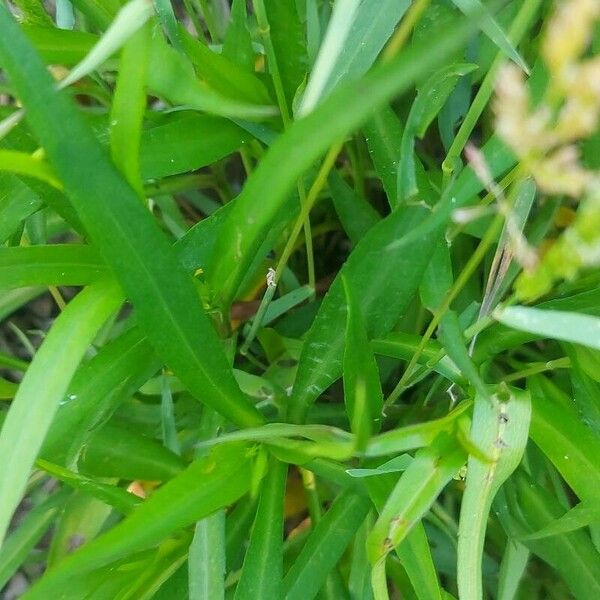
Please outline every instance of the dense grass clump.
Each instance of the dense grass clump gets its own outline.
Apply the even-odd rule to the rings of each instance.
[[[14,0],[0,9],[0,597],[34,600],[220,600],[544,599],[600,599],[600,84],[600,4],[595,0],[492,2],[479,0],[58,0]]]

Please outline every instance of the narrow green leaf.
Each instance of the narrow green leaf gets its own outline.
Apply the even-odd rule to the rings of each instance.
[[[270,35],[277,61],[277,65],[287,102],[288,107],[292,106],[295,96],[305,77],[308,69],[308,62],[306,46],[306,38],[303,25],[300,20],[296,0],[264,0],[267,19],[271,29]]]
[[[253,598],[282,598],[283,564],[283,538],[284,500],[286,487],[287,465],[278,461],[272,461],[263,482],[257,511],[239,582],[236,588],[235,599],[242,600]]]
[[[381,434],[371,439],[365,451],[365,456],[378,456],[397,453],[428,446],[434,441],[437,436],[443,432],[451,432],[455,430],[457,422],[472,408],[472,401],[465,401],[458,405],[454,410],[444,417],[431,421],[399,428]]]
[[[352,430],[356,438],[356,446],[359,451],[363,450],[372,434],[380,429],[383,404],[383,394],[377,364],[369,344],[361,310],[357,301],[356,294],[346,278],[342,277],[347,306],[346,341],[343,363],[344,385],[344,398],[348,415]]]
[[[131,480],[164,481],[170,479],[180,473],[185,466],[185,462],[178,456],[157,442],[143,435],[112,423],[108,423],[102,427],[92,432],[86,440],[78,460],[78,470],[82,473],[95,477],[107,477]]]
[[[582,501],[559,518],[537,531],[523,536],[522,540],[535,540],[571,532],[589,525],[600,522],[600,507]]]
[[[397,184],[398,180],[397,170],[400,157],[400,146],[403,135],[403,127],[397,115],[389,106],[385,106],[374,114],[374,116],[362,127],[373,164],[387,196],[389,205],[393,210],[398,204]]]
[[[312,111],[324,95],[327,83],[334,71],[338,58],[343,51],[352,26],[356,18],[360,4],[360,0],[340,0],[334,4],[330,20],[308,81],[298,112],[299,116],[305,116]]]
[[[125,45],[121,54],[118,77],[111,109],[110,124],[111,156],[113,160],[133,188],[141,194],[142,190],[140,175],[140,142],[143,118],[146,105],[145,85],[150,31],[149,27],[143,27],[134,34]]]
[[[140,503],[140,499],[121,488],[96,481],[49,462],[42,459],[37,459],[36,465],[43,470],[57,479],[76,489],[80,490],[115,508],[124,514],[128,514]]]
[[[348,474],[353,477],[369,477],[383,474],[399,472],[406,470],[411,463],[413,459],[409,454],[402,454],[374,468],[364,468],[346,469]]]
[[[515,600],[520,582],[525,572],[530,555],[529,550],[518,541],[509,538],[507,541],[505,551],[501,562],[497,596],[498,600]]]
[[[210,322],[200,306],[194,284],[179,265],[166,239],[131,189],[116,170],[66,96],[56,93],[50,76],[6,9],[0,8],[0,60],[18,91],[27,109],[28,120],[62,179],[69,197],[102,255],[113,269],[136,309],[139,320],[157,351],[192,392],[233,420],[247,424],[257,424],[263,420],[257,411],[239,391],[226,358]]]
[[[507,35],[490,13],[483,5],[480,0],[451,0],[464,14],[468,15],[474,12],[481,12],[483,16],[480,26],[482,30],[498,47],[505,55],[516,63],[527,74],[529,74],[529,69],[525,61],[511,42]]]
[[[222,55],[246,70],[254,73],[254,58],[255,54],[252,45],[252,39],[247,26],[247,9],[245,0],[233,0],[229,24],[223,44]]]
[[[24,220],[39,209],[42,205],[41,199],[27,186],[15,176],[8,173],[0,173],[0,244],[4,244],[9,237],[14,233]]]
[[[593,316],[570,312],[555,310],[550,310],[521,306],[509,306],[494,313],[495,318],[502,323],[510,327],[535,334],[540,337],[546,337],[581,344],[591,348],[600,349],[600,319]]]
[[[457,578],[460,597],[466,600],[479,600],[483,595],[482,570],[481,566],[489,512],[494,497],[498,489],[517,467],[521,460],[527,442],[531,412],[531,402],[529,394],[512,388],[508,400],[503,400],[499,394],[480,396],[475,401],[471,431],[471,441],[493,460],[487,464],[474,455],[469,456],[465,491],[461,505],[458,539],[458,551]]]
[[[176,16],[174,12],[171,0],[154,0],[154,6],[158,17],[171,43],[179,51],[183,50],[179,34],[179,27]]]
[[[33,600],[55,596],[68,585],[71,577],[79,577],[125,556],[156,545],[172,533],[197,521],[236,500],[249,490],[251,474],[251,453],[246,446],[230,444],[216,449],[207,457],[196,460],[182,473],[160,488],[125,519],[107,532],[64,560],[54,569],[45,574],[22,598]]]
[[[299,555],[285,577],[284,582],[285,600],[310,600],[316,596],[323,585],[328,575],[337,563],[357,530],[365,518],[370,507],[370,501],[363,496],[357,495],[351,491],[346,491],[339,495],[317,525],[313,529]]]
[[[400,478],[392,493],[388,498],[368,539],[368,555],[372,565],[383,562],[386,556],[393,548],[401,543],[414,526],[429,509],[442,490],[464,463],[466,459],[464,451],[455,439],[447,434],[441,432],[431,445],[419,451],[414,460]]]
[[[18,504],[25,489],[29,474],[60,402],[65,396],[69,382],[85,352],[100,328],[108,318],[118,307],[123,299],[115,283],[102,281],[83,291],[73,300],[56,320],[34,358],[9,409],[0,434],[0,455],[13,457],[0,474],[0,496],[3,500],[0,506],[0,542],[4,537],[11,517]]]
[[[189,579],[189,600],[223,600],[225,593],[225,584],[224,580],[226,567],[225,560],[225,513],[222,509],[199,521],[196,525],[194,537],[189,549],[188,563]]]
[[[421,342],[421,336],[394,331],[382,338],[372,340],[371,345],[376,354],[408,361],[412,358]],[[443,350],[441,346],[437,341],[429,340],[418,359],[419,364],[430,365],[432,369],[449,380],[462,386],[465,382],[464,376],[453,361],[447,356],[442,356]]]

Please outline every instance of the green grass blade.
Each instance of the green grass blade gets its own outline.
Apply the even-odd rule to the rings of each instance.
[[[514,600],[518,591],[520,581],[525,572],[530,555],[529,550],[519,542],[509,538],[506,544],[506,548],[502,560],[500,568],[497,596],[498,600]]]
[[[179,33],[179,25],[172,5],[171,0],[154,0],[154,6],[158,17],[171,43],[178,51],[182,51],[182,45]]]
[[[600,522],[600,507],[583,502],[578,504],[568,511],[558,519],[552,522],[538,531],[526,535],[521,538],[524,540],[535,540],[571,532],[589,525]]]
[[[68,99],[63,94],[54,92],[52,81],[38,57],[4,8],[0,12],[0,59],[28,110],[28,120],[62,179],[68,195],[105,260],[113,268],[127,295],[135,306],[140,322],[159,354],[196,396],[200,397],[233,421],[247,425],[260,423],[262,419],[256,410],[239,391],[226,358],[211,324],[199,304],[196,291],[188,275],[181,269],[166,239],[131,189],[116,170]]]
[[[59,404],[66,394],[69,382],[78,364],[100,328],[122,301],[121,293],[113,282],[100,282],[78,294],[56,321],[39,349],[24,378],[4,422],[0,436],[0,455],[13,457],[0,474],[0,541],[4,538],[10,519],[24,492],[29,474]]]
[[[360,525],[366,516],[371,504],[368,498],[358,495],[348,490],[336,498],[332,505],[312,531],[303,548],[296,560],[286,575],[284,580],[285,600],[310,600],[316,596],[323,585],[328,575],[337,563]]]
[[[267,474],[263,480],[257,512],[243,566],[240,579],[237,585],[234,599],[243,600],[254,598],[282,598],[283,566],[282,562],[283,554],[283,547],[284,501],[287,472],[287,465],[278,461],[272,461]]]
[[[225,560],[225,513],[222,509],[201,520],[196,524],[194,537],[189,549],[188,563],[189,583],[189,600],[223,600],[225,593],[225,584],[224,580],[226,567]]]
[[[509,400],[503,400],[497,394],[491,397],[487,394],[476,399],[471,430],[471,441],[492,460],[488,464],[472,454],[468,460],[465,490],[463,498],[459,525],[457,575],[459,594],[465,600],[479,600],[483,593],[482,574],[482,559],[487,523],[492,502],[498,489],[517,467],[521,460],[527,442],[531,412],[531,401],[528,393],[517,390],[510,390]]]
[[[245,0],[233,0],[230,21],[223,44],[222,55],[238,65],[242,68],[252,73],[254,72],[254,64],[255,54],[252,45],[252,38],[247,26],[247,8]]]
[[[34,600],[57,595],[68,583],[71,577],[78,577],[130,554],[156,545],[170,534],[199,520],[236,500],[249,490],[251,475],[251,458],[248,448],[242,445],[228,445],[215,449],[209,456],[197,460],[182,473],[163,486],[124,520],[104,534],[61,562],[57,567],[46,574],[23,596],[24,600]]]

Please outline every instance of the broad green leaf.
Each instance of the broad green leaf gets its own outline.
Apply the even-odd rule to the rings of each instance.
[[[353,244],[357,244],[364,235],[375,225],[381,220],[381,216],[365,199],[360,197],[340,176],[334,169],[329,176],[329,187],[336,212],[344,230]]]
[[[195,170],[213,163],[232,153],[247,142],[251,138],[248,134],[230,121],[219,117],[197,114],[187,111],[167,115],[155,126],[143,130],[141,136],[141,155],[140,159],[142,175],[145,180],[164,177]]]
[[[141,194],[142,188],[140,172],[140,139],[143,119],[146,103],[145,85],[148,51],[150,40],[150,31],[148,27],[143,27],[130,38],[123,48],[111,111],[110,124],[111,157],[132,187]]]
[[[356,531],[365,518],[370,507],[370,500],[351,491],[346,491],[339,495],[317,525],[313,529],[299,555],[285,577],[283,582],[286,600],[310,600],[316,596],[323,585],[327,577],[342,555]]]
[[[175,105],[182,105],[192,109],[229,117],[253,119],[260,119],[272,116],[277,113],[272,106],[257,104],[252,100],[244,100],[221,93],[197,78],[191,63],[159,37],[154,37],[150,50],[147,74],[147,87],[156,95]]]
[[[496,311],[494,315],[497,320],[510,327],[535,334],[539,337],[546,337],[581,344],[591,348],[600,349],[600,319],[593,316],[578,313],[521,306],[510,306]]]
[[[532,439],[555,466],[580,499],[585,502],[597,503],[600,492],[600,467],[595,459],[600,454],[600,438],[582,422],[577,413],[569,404],[558,402],[554,396],[548,393],[544,386],[544,377],[538,376],[529,381],[529,388],[532,398],[533,409],[530,435]]]
[[[468,460],[465,490],[462,500],[458,536],[458,551],[457,574],[459,595],[466,600],[478,600],[483,595],[482,570],[482,558],[488,518],[491,505],[497,490],[519,465],[527,442],[531,412],[531,401],[529,393],[514,389],[500,391],[493,395],[479,395],[475,400],[471,430],[471,441],[492,459],[488,464],[474,455],[470,455]],[[501,397],[502,391],[509,394],[508,400]]]
[[[430,124],[441,109],[460,78],[476,69],[477,65],[467,64],[453,64],[442,68],[431,76],[423,85],[418,87],[418,93],[409,113],[402,137],[400,155],[400,161],[398,168],[397,194],[400,199],[404,201],[419,193],[415,170],[415,138],[422,138]]]
[[[118,307],[122,300],[120,292],[113,282],[102,281],[80,293],[57,319],[50,330],[25,375],[15,398],[11,404],[0,434],[0,455],[13,457],[5,466],[0,476],[0,541],[4,538],[11,516],[18,505],[25,489],[30,471],[61,400],[65,396],[69,382],[80,361],[102,325]]]
[[[466,458],[465,453],[454,438],[445,433],[440,433],[431,445],[419,451],[414,460],[400,478],[394,489],[388,498],[370,535],[367,544],[369,559],[373,566],[384,561],[386,556],[393,548],[401,543],[429,509],[442,490],[465,462]]]
[[[93,246],[79,245],[58,245],[0,248],[0,287],[4,288],[23,287],[37,285],[88,285],[107,275],[108,272]]]
[[[357,291],[352,288],[347,279],[342,278],[347,305],[346,342],[343,361],[344,391],[344,398],[351,428],[356,438],[356,446],[359,451],[363,451],[369,439],[373,433],[379,431],[381,424],[383,404],[383,396],[377,363],[370,347],[361,310],[357,301]]]
[[[78,468],[81,473],[96,477],[111,477],[130,480],[164,481],[176,476],[185,467],[185,463],[182,459],[159,443],[152,440],[145,436],[114,424],[109,423],[91,433],[82,449],[78,462]]]
[[[90,130],[67,97],[54,91],[52,81],[38,57],[3,7],[0,11],[0,63],[4,66],[27,109],[28,120],[65,185],[65,190],[106,262],[113,268],[127,295],[135,306],[139,320],[157,351],[192,392],[233,420],[249,425],[261,422],[262,418],[237,387],[226,358],[211,324],[199,304],[193,283],[179,265],[166,239],[138,199],[99,146]]]
[[[140,503],[140,499],[119,487],[99,482],[49,462],[42,459],[37,459],[36,466],[57,479],[65,483],[74,489],[78,489],[87,494],[115,508],[124,514],[128,514]]]
[[[361,292],[357,299],[357,305],[363,316],[369,338],[382,336],[390,330],[411,301],[433,251],[433,245],[428,237],[421,238],[410,251],[397,242],[427,218],[428,210],[420,206],[411,206],[394,212],[370,230],[352,252],[324,299],[304,343],[292,396],[290,418],[297,422],[302,420],[310,404],[342,374],[346,304],[340,275],[345,276],[350,286]],[[403,272],[403,277],[394,277],[397,272]]]
[[[443,432],[450,432],[454,431],[459,420],[464,417],[472,407],[472,401],[465,401],[458,405],[454,410],[444,417],[430,421],[407,426],[388,431],[371,439],[365,451],[365,456],[378,456],[397,453],[428,446],[433,443],[436,437]]]
[[[210,87],[226,96],[259,104],[271,104],[270,94],[264,82],[254,74],[241,68],[226,57],[213,51],[182,28],[181,35],[186,53],[194,65],[198,74]]]
[[[59,189],[63,188],[50,166],[44,161],[40,159],[23,152],[2,149],[0,152],[0,170],[19,175],[38,179]]]
[[[213,255],[213,263],[209,277],[211,282],[219,282],[221,303],[226,307],[231,303],[242,280],[278,214],[296,185],[298,179],[330,146],[363,123],[379,108],[383,107],[389,100],[407,90],[415,81],[437,67],[445,58],[448,52],[461,47],[475,25],[470,22],[456,22],[451,35],[434,36],[425,43],[415,45],[385,65],[378,66],[358,81],[342,86],[309,115],[291,125],[289,129],[273,143],[258,167],[247,181],[241,194],[236,200]],[[473,191],[463,198],[458,186],[436,214],[432,215],[418,232],[413,231],[414,237],[423,236],[424,228],[431,229],[445,222],[452,210],[460,206],[459,197],[464,205],[473,199]],[[489,162],[501,172],[513,163],[506,150],[495,142],[492,150],[499,155]],[[481,189],[472,173],[461,180],[461,186]],[[255,210],[257,198],[261,198],[261,210],[258,215]],[[362,92],[369,89],[367,102]],[[268,197],[264,196],[264,189],[270,189]]]
[[[263,480],[257,512],[245,557],[240,579],[236,587],[235,598],[241,600],[248,598],[282,598],[283,565],[283,553],[284,500],[286,488],[287,465],[276,461],[272,461]]]
[[[197,521],[236,500],[248,491],[250,484],[251,452],[246,446],[230,444],[216,449],[207,457],[198,459],[185,470],[158,490],[124,520],[77,552],[62,561],[59,566],[45,574],[22,598],[29,600],[57,595],[68,583],[72,576],[79,577],[125,556],[154,546],[172,533]]]
[[[0,550],[0,587],[3,588],[47,531],[62,508],[66,499],[71,494],[69,490],[64,489],[51,495],[39,505],[32,508],[20,523],[18,527],[9,535]]]
[[[22,27],[23,31],[47,64],[59,64],[70,67],[80,62],[91,50],[99,37],[87,32],[62,30],[62,29],[42,27],[32,25]]]
[[[193,539],[189,549],[188,563],[189,581],[189,600],[223,600],[225,592],[225,584],[224,580],[226,567],[225,560],[225,513],[222,509],[199,521],[196,525]]]
[[[385,106],[374,114],[372,118],[363,125],[363,132],[373,164],[387,196],[389,205],[393,210],[398,204],[397,184],[398,180],[397,170],[400,157],[400,147],[403,134],[403,127],[397,115],[389,106]]]
[[[480,0],[451,0],[465,15],[475,12],[482,12],[483,14],[480,26],[482,30],[498,47],[505,55],[519,65],[524,72],[529,74],[528,66],[499,24],[488,11],[484,7]]]

